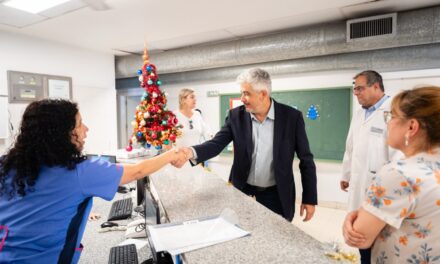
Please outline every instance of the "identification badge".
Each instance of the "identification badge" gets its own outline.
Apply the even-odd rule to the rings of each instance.
[[[370,131],[374,133],[383,134],[383,129],[375,127],[371,127]]]

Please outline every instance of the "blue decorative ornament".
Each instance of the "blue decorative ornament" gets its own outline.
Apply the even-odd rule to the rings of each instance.
[[[162,83],[159,79],[157,82],[157,85],[159,85],[159,87]]]
[[[137,132],[137,136],[138,138],[142,138],[143,135],[142,132],[138,131],[140,132]]]
[[[148,72],[152,70],[152,68],[149,64],[146,68],[146,69]]]
[[[165,139],[163,143],[166,145],[170,144],[169,143],[169,140],[167,138],[166,141]]]
[[[147,143],[145,145],[147,149],[151,148],[151,144]]]
[[[150,78],[147,82],[148,85],[152,85],[153,83],[153,82]]]
[[[320,116],[316,107],[316,106],[312,104],[309,108],[307,114],[307,118],[309,118],[311,120],[315,120]]]
[[[137,72],[138,75],[141,75],[142,74],[142,70],[140,69],[138,69]]]
[[[162,149],[162,146],[161,145],[157,145],[155,148],[158,150]]]

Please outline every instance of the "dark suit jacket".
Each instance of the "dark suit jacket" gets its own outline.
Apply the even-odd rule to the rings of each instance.
[[[290,221],[293,219],[295,207],[295,186],[292,168],[295,151],[300,161],[299,168],[300,168],[303,191],[302,198],[302,203],[305,204],[317,205],[316,168],[313,159],[313,155],[310,150],[305,128],[304,120],[300,111],[286,105],[278,103],[273,99],[275,114],[274,126],[273,155],[273,162],[275,173],[275,178],[280,199],[283,209],[283,216]],[[232,141],[234,146],[234,159],[230,174],[230,179],[235,187],[242,190],[246,184],[249,175],[251,164],[251,158],[253,150],[252,133],[252,126],[250,114],[246,111],[244,106],[240,106],[229,111],[229,113],[224,125],[214,138],[200,145],[193,146],[197,154],[197,161],[202,162],[211,158],[217,155]]]

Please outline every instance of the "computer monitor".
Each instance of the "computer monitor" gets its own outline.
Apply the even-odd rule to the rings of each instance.
[[[149,189],[149,181],[148,177],[145,177],[138,180],[137,179],[136,194],[137,206],[143,205],[142,204],[145,198],[145,191],[148,187]]]
[[[102,155],[101,154],[100,159],[105,160],[111,163],[116,163],[116,156],[112,155]]]
[[[144,204],[145,208],[145,216],[146,226],[145,230],[152,256],[152,258],[143,263],[150,264],[173,264],[173,261],[170,255],[166,252],[158,252],[156,251],[147,226],[154,224],[160,224],[160,214],[159,207],[157,202],[152,195],[150,191],[146,187],[145,192]]]
[[[149,225],[153,225],[160,224],[160,216],[159,207],[157,202],[152,195],[150,191],[146,188],[144,188],[144,199],[143,199],[146,224]]]
[[[96,161],[95,160],[99,159],[99,155],[93,154],[87,154],[86,156],[88,157],[86,158],[92,161]]]
[[[101,159],[112,163],[116,163],[116,156],[112,155],[103,155],[91,154],[87,154],[86,157],[92,161],[96,161],[94,160]]]

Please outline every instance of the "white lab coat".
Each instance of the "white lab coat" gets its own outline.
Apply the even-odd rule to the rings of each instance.
[[[346,142],[346,148],[343,160],[343,174],[341,180],[349,182],[349,189],[348,210],[351,211],[358,209],[362,204],[365,199],[365,194],[367,189],[371,183],[372,177],[378,172],[381,167],[390,161],[401,156],[396,150],[389,148],[386,142],[387,138],[387,126],[384,120],[384,111],[389,111],[391,102],[389,98],[365,120],[365,109],[359,109],[353,117],[351,123]]]
[[[178,124],[184,126],[180,129],[183,135],[176,139],[176,146],[180,147],[183,146],[187,147],[188,146],[192,146],[200,144],[212,138],[211,128],[206,124],[201,115],[198,111],[193,111],[193,114],[191,118],[189,118],[184,115],[178,110],[173,112],[178,120]],[[190,120],[191,120],[193,128],[190,128]]]

